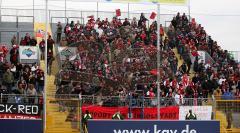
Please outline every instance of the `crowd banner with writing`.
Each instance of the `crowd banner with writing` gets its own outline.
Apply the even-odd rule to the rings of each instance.
[[[77,47],[58,47],[58,51],[60,58],[60,60],[66,60],[66,58],[70,58],[68,59],[73,60],[76,58],[76,52],[77,54],[76,50],[77,52]]]
[[[168,4],[179,4],[183,5],[187,3],[188,0],[105,0],[103,1],[112,2],[125,2],[140,3],[153,3]]]
[[[127,107],[110,107],[92,106],[86,106],[82,108],[83,113],[87,110],[91,113],[94,119],[111,119],[113,115],[114,114],[119,111],[123,115],[125,119],[129,119],[129,108]],[[144,119],[157,119],[157,108],[144,108],[143,112],[142,109],[143,108],[133,108],[131,112],[132,114],[132,119],[141,119],[141,113],[144,112]],[[175,106],[171,107],[164,107],[160,109],[160,115],[162,120],[178,120],[179,118],[179,108]]]
[[[179,107],[175,106],[169,107],[162,107],[160,110],[160,116],[161,120],[178,120],[179,118]],[[144,117],[142,118],[147,119],[157,119],[157,108],[144,108]],[[141,117],[142,109],[140,108],[134,108],[133,110],[132,108],[132,113],[133,119],[141,119]]]
[[[8,103],[6,104],[0,104],[0,119],[40,119],[41,111],[42,109],[40,105],[28,104],[12,104]]]
[[[179,120],[185,120],[185,118],[187,114],[190,111],[188,110],[192,110],[193,113],[196,114],[197,118],[197,120],[211,120],[212,112],[212,106],[180,106],[179,111]]]
[[[32,63],[39,62],[39,50],[37,46],[20,46],[19,48],[20,62],[23,63]]]
[[[153,121],[149,121],[127,120],[120,121],[112,120],[89,120],[88,125],[88,133],[220,133],[220,122],[218,121],[156,121],[158,120]]]

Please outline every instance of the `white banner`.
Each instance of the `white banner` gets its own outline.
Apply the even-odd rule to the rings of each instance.
[[[185,118],[187,114],[190,111],[188,110],[192,110],[193,113],[196,114],[197,118],[197,120],[211,120],[212,112],[212,106],[180,106],[179,111],[179,120],[185,120]]]
[[[66,56],[67,57],[71,60],[74,60],[76,57],[77,51],[77,47],[58,47],[58,52],[60,56],[61,61],[62,60],[66,60]]]
[[[38,60],[38,51],[39,51],[37,46],[20,46],[19,48],[20,60],[30,60],[28,59],[33,60]]]
[[[202,60],[204,64],[206,62],[205,58],[206,60],[205,55],[205,51],[198,51],[198,53],[199,57],[198,55],[199,61],[198,59],[199,63],[200,63]]]

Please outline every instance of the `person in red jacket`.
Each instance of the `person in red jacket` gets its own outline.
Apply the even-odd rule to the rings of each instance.
[[[39,46],[41,53],[41,60],[44,60],[44,56],[45,48],[45,40],[43,38],[42,40],[39,44]]]
[[[50,34],[47,40],[47,49],[48,53],[50,50],[52,53],[53,49],[53,46],[55,42],[54,41],[51,36]]]

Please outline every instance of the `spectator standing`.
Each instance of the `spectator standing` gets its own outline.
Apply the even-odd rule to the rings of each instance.
[[[44,60],[45,50],[45,40],[43,38],[42,40],[39,44],[39,46],[41,53],[41,60]]]
[[[50,34],[47,41],[47,52],[52,52],[53,50],[53,46],[55,42],[54,41],[51,36]]]
[[[30,46],[31,37],[30,37],[29,33],[26,33],[25,37],[24,38],[25,44],[28,46]]]
[[[37,96],[37,92],[33,84],[29,84],[28,87],[27,91],[28,101],[30,104],[34,104],[35,102],[35,96]]]
[[[32,37],[30,41],[30,46],[36,46],[37,45],[37,41],[35,37]]]
[[[18,62],[19,53],[18,49],[16,45],[13,45],[13,47],[10,51],[10,61],[11,63],[16,65]]]
[[[130,23],[126,17],[124,23],[123,21],[123,26],[130,26]]]
[[[14,81],[14,77],[11,71],[9,70],[11,69],[6,69],[8,70],[4,73],[3,78],[3,82],[4,84],[7,88],[8,92],[11,92],[12,90],[13,85]]]
[[[39,93],[43,92],[44,86],[44,72],[40,70],[38,71],[37,72],[37,80],[36,78],[37,82],[37,89],[38,93]]]
[[[61,22],[58,22],[57,27],[57,43],[59,43],[61,39],[62,29],[63,28]]]
[[[12,47],[14,45],[17,45],[17,40],[15,34],[11,40]]]

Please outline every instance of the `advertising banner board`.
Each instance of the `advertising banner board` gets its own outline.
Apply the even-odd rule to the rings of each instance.
[[[42,129],[43,125],[42,120],[23,120],[7,119],[0,119],[0,127],[1,131],[0,132],[3,133],[43,133],[43,127]]]
[[[218,121],[136,121],[134,120],[130,121],[124,120],[126,121],[110,120],[109,121],[103,120],[90,120],[88,124],[88,133],[220,133],[220,122]]]
[[[87,107],[89,106],[86,106],[82,108],[83,113],[84,112],[87,110],[90,112],[93,117],[93,119],[111,119],[113,115],[114,114],[119,111],[124,117],[124,119],[129,119],[129,108],[127,107],[109,107],[93,106]],[[141,118],[148,119],[157,119],[157,108],[143,108],[145,109],[139,108],[134,108],[131,110],[132,118],[133,119],[143,119]],[[175,106],[170,106],[172,107],[162,107],[160,110],[160,115],[162,120],[178,120],[179,118],[179,107]],[[144,114],[143,118],[142,115],[142,114]]]
[[[27,104],[19,104],[21,103],[15,104],[9,104],[11,103],[2,104],[1,102],[0,107],[0,119],[40,119],[41,113],[42,108],[41,105]]]
[[[179,120],[185,120],[185,118],[187,114],[190,111],[188,110],[192,110],[193,113],[196,114],[197,118],[197,120],[211,120],[212,112],[212,106],[180,106],[179,111]]]

